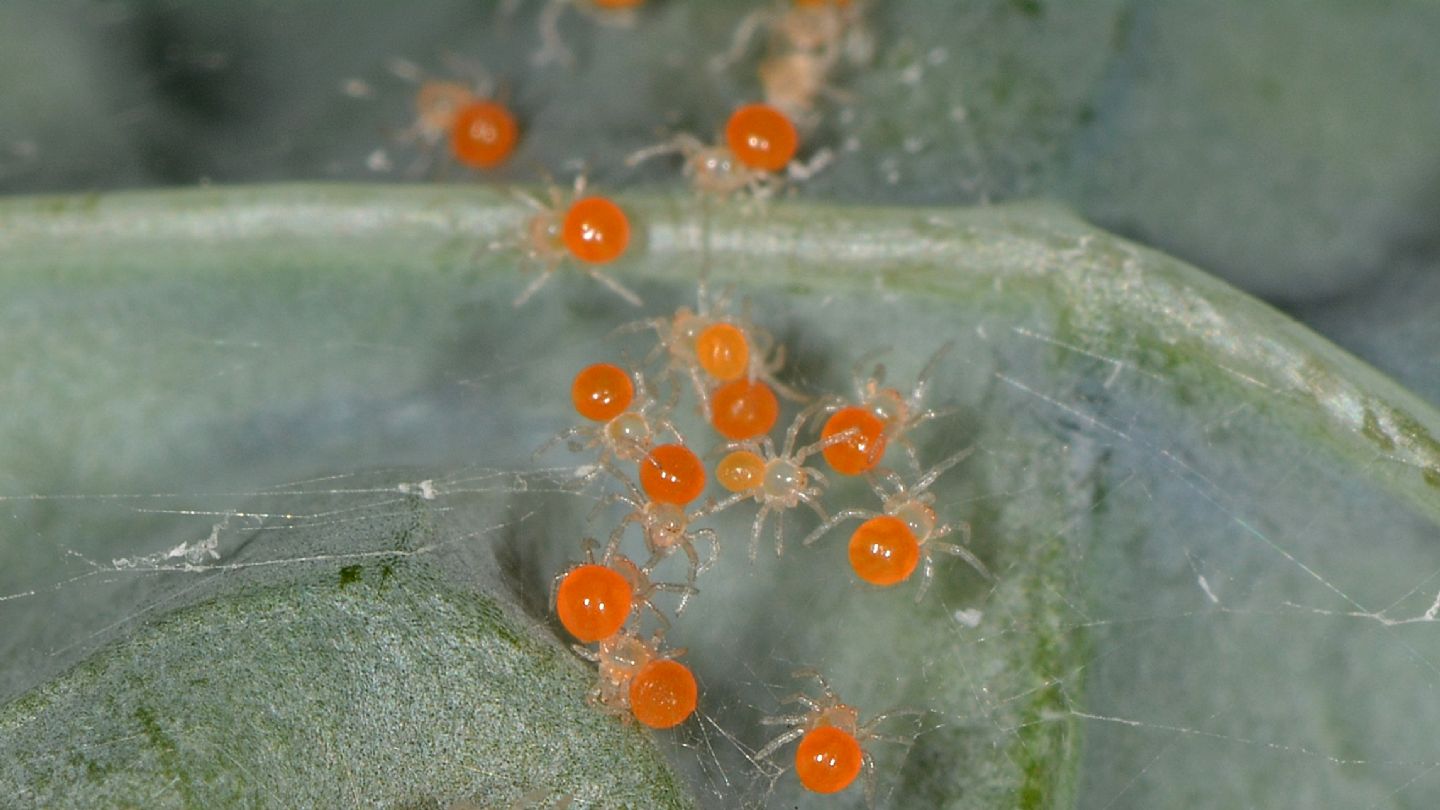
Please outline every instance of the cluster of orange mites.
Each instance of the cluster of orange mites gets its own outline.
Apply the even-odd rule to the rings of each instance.
[[[659,592],[678,595],[677,618],[697,592],[695,579],[714,563],[718,550],[716,531],[696,523],[744,501],[758,504],[748,549],[754,561],[768,515],[804,504],[816,513],[820,524],[803,542],[808,545],[845,520],[865,518],[850,538],[849,559],[857,577],[876,586],[906,582],[924,561],[925,586],[931,578],[931,555],[938,550],[960,555],[983,573],[982,564],[961,546],[937,542],[953,529],[939,524],[927,489],[965,454],[961,453],[922,473],[909,431],[939,415],[921,402],[938,351],[908,396],[884,385],[882,366],[866,377],[857,370],[855,399],[802,396],[776,379],[781,354],[765,330],[708,298],[702,283],[699,307],[632,324],[629,330],[655,330],[658,345],[636,369],[600,362],[578,371],[571,386],[572,404],[585,422],[557,436],[575,450],[595,453],[594,475],[616,481],[623,491],[614,497],[630,509],[597,558],[598,542],[585,540],[585,561],[558,574],[552,604],[561,624],[578,642],[577,653],[598,664],[598,681],[591,697],[601,706],[657,729],[679,725],[697,709],[698,691],[693,674],[663,642],[671,621],[653,599]],[[765,756],[799,738],[794,767],[804,787],[825,794],[847,788],[870,761],[860,744],[888,738],[873,731],[882,716],[862,725],[855,709],[839,701],[822,678],[823,698],[797,697],[807,708],[805,714],[767,720],[792,727],[760,752]],[[881,499],[878,511],[850,508],[829,516],[821,502],[827,474],[805,462],[819,455],[836,475],[866,477]],[[694,388],[696,408],[715,432],[722,456],[711,471],[669,418],[684,387]],[[662,562],[679,551],[689,562],[686,582],[657,582],[652,577]],[[641,564],[621,554],[621,542],[630,523],[639,524],[648,558]],[[911,480],[879,465],[891,444],[904,447],[916,476]],[[778,448],[772,434],[780,416],[782,398],[803,402]],[[643,369],[657,365],[671,396],[660,398]],[[702,500],[711,475],[729,495]],[[801,433],[819,426],[817,439],[799,447]],[[654,630],[647,635],[641,630],[643,616],[653,617]],[[780,554],[785,537],[776,522],[776,551]],[[696,547],[708,540],[708,556]]]
[[[734,64],[757,31],[766,31],[766,50],[757,70],[766,103],[745,104],[733,111],[719,139],[710,144],[689,133],[679,133],[662,143],[635,152],[626,161],[631,167],[659,155],[678,153],[683,159],[683,171],[698,192],[724,197],[746,192],[759,200],[770,196],[790,182],[807,179],[830,159],[830,150],[819,149],[808,165],[797,161],[802,129],[809,131],[816,121],[814,113],[819,96],[844,97],[828,84],[842,55],[866,50],[855,43],[868,42],[861,0],[776,0],[776,6],[749,14],[737,29],[732,51],[720,64]],[[484,69],[451,58],[453,72],[475,74],[471,82],[427,76],[415,65],[397,60],[391,71],[416,85],[413,123],[400,135],[403,141],[416,142],[424,149],[423,164],[443,149],[459,165],[482,171],[506,165],[521,142],[522,129],[516,114],[498,95]],[[602,270],[625,253],[631,230],[625,213],[610,198],[584,195],[580,181],[571,196],[552,188],[548,202],[525,198],[536,211],[513,241],[540,274],[516,300],[517,307],[538,291],[567,260],[632,304],[641,304],[640,298]],[[603,24],[633,26],[643,0],[551,0],[541,11],[542,50],[535,61],[569,63],[569,52],[559,38],[558,19],[570,7]]]
[[[590,698],[606,710],[660,730],[682,724],[697,708],[700,690],[679,649],[664,646],[670,620],[654,599],[661,593],[677,597],[676,618],[698,592],[695,580],[715,562],[719,537],[699,521],[747,501],[757,505],[747,550],[754,562],[769,517],[805,505],[820,523],[801,543],[808,546],[845,520],[863,519],[849,542],[849,561],[858,578],[879,587],[907,582],[923,562],[924,578],[915,598],[924,596],[936,551],[960,556],[988,577],[983,565],[963,546],[940,542],[955,529],[939,523],[928,489],[963,453],[922,471],[910,432],[939,414],[923,408],[922,397],[939,351],[908,396],[883,385],[883,365],[867,376],[857,371],[854,398],[803,396],[776,379],[784,357],[765,331],[706,296],[702,280],[699,305],[632,325],[657,333],[657,347],[636,369],[601,362],[583,369],[573,378],[572,403],[585,422],[555,437],[575,451],[595,453],[595,469],[623,490],[610,496],[629,510],[604,544],[586,537],[583,560],[555,576],[552,608],[581,656],[597,664],[599,677]],[[805,179],[824,163],[824,149],[807,166],[796,163],[802,131],[811,131],[819,98],[844,96],[830,85],[839,65],[867,58],[868,34],[862,23],[864,0],[776,0],[774,5],[745,17],[719,67],[736,64],[757,33],[765,36],[757,74],[766,102],[740,105],[712,144],[686,132],[630,155],[629,166],[666,154],[680,154],[685,175],[702,195],[767,197],[790,182]],[[583,175],[569,193],[553,186],[546,201],[523,197],[534,211],[513,242],[540,272],[514,303],[522,305],[568,262],[629,302],[640,306],[641,298],[602,270],[627,252],[632,228],[624,210],[608,197],[587,194]],[[446,143],[455,162],[482,170],[505,164],[521,141],[516,116],[483,85],[425,79],[411,71],[418,84],[415,122],[406,134],[430,148]],[[804,713],[764,720],[790,729],[756,753],[760,759],[798,738],[794,769],[805,788],[827,794],[846,789],[871,762],[861,744],[889,738],[874,731],[884,714],[862,724],[856,709],[840,701],[819,674],[807,671],[821,686],[821,697],[797,696]],[[631,25],[643,0],[550,0],[541,13],[542,62],[570,62],[557,22],[568,7],[608,24]],[[697,409],[718,437],[722,454],[712,473],[727,495],[702,501],[711,472],[669,417],[686,385],[693,390]],[[830,515],[822,505],[827,474],[806,463],[816,455],[838,476],[865,476],[881,502],[876,510],[848,508]],[[689,564],[685,582],[657,582],[656,568],[678,551]],[[914,477],[909,479],[879,465],[893,444],[905,449]],[[639,526],[648,558],[639,563],[620,552],[629,525]],[[781,398],[803,404],[778,443],[772,436],[781,413]],[[657,363],[670,396],[659,397],[644,371]],[[774,535],[776,554],[783,553],[784,529],[777,516]],[[801,446],[801,434],[819,427],[817,437]]]
[[[864,23],[864,0],[776,0],[775,5],[748,14],[737,27],[730,50],[715,62],[721,68],[738,63],[757,34],[763,34],[765,45],[756,73],[766,103],[740,109],[727,125],[722,143],[707,148],[692,136],[679,136],[660,151],[683,151],[692,163],[705,162],[691,167],[698,188],[725,193],[768,181],[765,175],[787,170],[798,146],[796,122],[807,128],[815,123],[813,112],[822,96],[842,100],[847,96],[829,84],[840,63],[858,64],[870,58],[870,35]],[[515,114],[494,91],[493,83],[481,68],[452,59],[452,72],[474,74],[471,82],[426,76],[415,66],[402,61],[391,67],[395,74],[418,85],[414,103],[415,120],[402,137],[434,149],[443,142],[456,162],[475,169],[492,169],[506,162],[518,146],[521,131]],[[540,14],[541,49],[535,63],[570,62],[569,51],[559,39],[558,23],[566,8],[574,8],[599,23],[617,27],[633,27],[643,0],[549,0]]]
[[[630,243],[630,220],[622,208],[609,197],[587,195],[584,176],[578,177],[571,195],[552,187],[549,202],[518,194],[534,211],[514,242],[540,273],[515,301],[517,307],[524,304],[568,260],[632,305],[641,305],[641,298],[601,269],[621,257]],[[657,153],[678,150],[687,154],[687,172],[694,176],[697,188],[706,192],[727,194],[749,188],[761,195],[777,181],[775,172],[792,161],[800,141],[793,125],[783,113],[765,104],[747,104],[733,111],[726,129],[727,146],[691,148],[691,136],[679,136],[672,142],[635,154],[632,163]],[[745,359],[716,357],[714,363],[743,367]],[[727,345],[713,342],[706,347],[723,352]],[[713,160],[699,156],[723,152],[725,157]],[[713,340],[726,340],[717,334]]]

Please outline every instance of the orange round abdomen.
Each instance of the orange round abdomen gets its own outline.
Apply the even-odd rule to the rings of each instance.
[[[633,601],[631,586],[621,574],[605,566],[594,564],[587,564],[576,567],[562,579],[556,593],[556,610],[562,626],[582,643],[591,643],[611,636],[623,626],[630,613]]]
[[[795,762],[797,776],[804,787],[814,792],[826,794],[842,791],[853,782],[861,770],[863,758],[859,743],[852,735],[834,726],[822,726],[804,734],[797,748]]]
[[[731,452],[718,463],[716,469],[716,478],[725,489],[731,492],[746,492],[756,490],[762,485],[765,472],[765,462],[759,455],[751,451],[742,449]]]
[[[764,104],[747,104],[735,110],[727,123],[725,134],[727,144],[739,162],[752,169],[774,172],[783,169],[793,158],[798,148],[798,133],[789,118],[777,108]]]
[[[492,168],[505,161],[514,150],[518,139],[518,127],[513,116],[504,106],[492,101],[477,101],[461,108],[456,114],[452,128],[451,147],[456,159],[469,166],[485,169]]]
[[[875,467],[883,457],[887,441],[884,434],[884,423],[876,416],[863,408],[852,406],[837,410],[826,422],[821,432],[822,440],[853,430],[851,437],[824,448],[822,455],[835,472],[845,475],[858,475]]]
[[[849,558],[853,569],[862,580],[878,586],[891,586],[907,579],[917,566],[920,555],[919,543],[910,529],[904,522],[892,516],[886,515],[872,518],[859,525],[849,542]]]
[[[579,260],[594,264],[608,263],[618,258],[625,250],[629,242],[630,232],[628,217],[620,207],[610,199],[602,197],[588,197],[576,201],[567,210],[561,229],[561,238],[567,249]]]
[[[658,660],[645,665],[632,679],[629,692],[631,710],[637,720],[648,727],[660,729],[673,727],[687,719],[696,709],[698,698],[698,689],[692,673],[687,667],[673,660]]]
[[[697,361],[704,371],[720,381],[736,380],[745,374],[749,367],[750,353],[748,341],[743,331],[731,323],[714,323],[700,332],[696,339],[695,350]]]
[[[742,441],[768,434],[778,419],[779,403],[773,391],[764,382],[747,380],[742,378],[720,386],[713,391],[710,397],[712,426],[724,437],[733,441]]]
[[[705,474],[703,465],[698,457],[685,446],[677,444],[665,444],[654,447],[639,463],[639,477],[642,489],[653,501],[684,505],[696,499],[703,492],[705,485]]]
[[[577,374],[572,384],[572,402],[578,414],[592,421],[607,422],[624,412],[633,401],[634,387],[629,375],[622,369],[612,364],[598,363],[587,367]]]

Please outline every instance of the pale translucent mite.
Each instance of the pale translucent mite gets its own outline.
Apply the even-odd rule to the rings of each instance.
[[[833,85],[833,76],[842,65],[856,67],[868,64],[873,57],[874,47],[873,37],[865,23],[865,3],[860,0],[837,2],[797,2],[781,0],[771,6],[748,14],[735,29],[729,49],[710,63],[713,70],[725,70],[741,61],[757,36],[764,34],[764,51],[756,69],[765,101],[783,110],[808,129],[816,123],[814,113],[818,100],[823,97],[842,103],[854,101],[851,96]]]

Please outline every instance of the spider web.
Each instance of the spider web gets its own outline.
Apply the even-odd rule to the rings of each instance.
[[[1438,681],[1434,632],[1440,577],[1430,526],[1293,425],[1273,388],[1211,367],[1160,371],[1132,358],[1110,357],[1055,329],[1047,309],[1000,316],[982,300],[954,309],[896,295],[757,299],[756,315],[792,352],[788,381],[807,390],[847,391],[851,364],[877,345],[852,341],[852,334],[885,334],[890,380],[905,389],[941,338],[954,344],[934,373],[930,402],[954,411],[915,433],[927,465],[969,446],[975,452],[935,485],[942,519],[974,526],[973,548],[996,574],[989,583],[958,561],[941,561],[931,593],[917,606],[911,582],[886,592],[856,584],[843,559],[843,527],[807,549],[795,543],[815,519],[788,514],[786,554],[775,557],[768,529],[755,564],[745,554],[753,508],[740,506],[719,517],[720,564],[699,579],[700,592],[668,640],[687,649],[703,688],[699,717],[679,732],[659,735],[705,806],[864,806],[860,790],[818,803],[795,786],[786,748],[769,761],[753,754],[782,729],[760,725],[761,717],[794,712],[782,699],[808,687],[790,672],[815,666],[864,717],[895,708],[925,712],[891,726],[912,745],[873,744],[880,806],[993,806],[1008,801],[1001,776],[1024,773],[1028,748],[1058,738],[1080,748],[1077,806],[1427,806],[1440,791],[1422,696]],[[606,337],[631,314],[608,304],[586,310],[589,291],[577,279],[531,311],[539,325],[579,319],[581,326],[501,337],[481,328],[434,352],[411,340],[319,343],[237,320],[231,332],[195,307],[145,328],[226,372],[187,380],[196,388],[239,389],[266,375],[272,391],[321,366],[332,369],[320,389],[349,389],[354,401],[261,399],[252,418],[158,437],[172,470],[105,465],[105,444],[29,479],[10,471],[3,583],[5,690],[13,695],[231,577],[267,581],[306,566],[341,566],[396,551],[341,543],[360,524],[424,503],[443,524],[439,543],[402,552],[457,560],[456,580],[488,583],[485,559],[499,559],[523,605],[543,617],[549,576],[578,555],[581,535],[605,537],[623,512],[608,504],[586,457],[557,448],[536,462],[528,453],[570,422],[561,392],[579,361],[644,356],[647,336]],[[428,369],[388,397],[357,397],[345,378],[364,363],[374,376],[419,365]],[[230,448],[243,435],[262,437],[232,467],[200,464],[187,442]],[[692,299],[694,289],[679,284],[645,289],[654,315]],[[878,506],[862,484],[833,485],[826,507]],[[133,336],[99,348],[98,366],[133,364]],[[122,413],[150,386],[168,382],[130,377],[110,405]],[[699,448],[711,442],[684,406],[681,426]],[[143,479],[149,488],[125,491],[90,482]],[[521,418],[496,417],[518,397],[532,406]],[[485,321],[490,303],[470,302],[462,320]],[[683,579],[683,565],[667,561],[660,578]],[[996,771],[952,778],[935,775],[978,767]],[[414,316],[437,316],[439,304],[418,304]],[[625,550],[642,554],[633,531]]]

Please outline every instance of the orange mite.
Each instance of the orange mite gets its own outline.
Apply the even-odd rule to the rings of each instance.
[[[587,367],[577,374],[572,385],[572,402],[577,412],[586,419],[599,422],[608,422],[626,411],[634,400],[635,388],[627,372],[619,367],[609,363],[598,363]]]
[[[764,382],[741,378],[724,384],[713,390],[710,395],[711,415],[711,424],[720,435],[732,441],[740,441],[756,438],[768,433],[773,427],[779,416],[779,404],[775,394]]]
[[[475,168],[486,169],[494,168],[504,162],[514,150],[519,136],[518,126],[512,113],[503,105],[490,100],[478,100],[460,107],[454,116],[450,141],[452,153],[459,162]]]
[[[750,369],[750,342],[743,329],[733,323],[717,322],[703,328],[695,338],[695,354],[697,363],[711,376],[723,382],[735,380],[746,374]]]
[[[633,382],[622,380],[625,372],[617,366],[601,363],[586,367],[577,374],[571,386],[571,400],[576,410],[587,421],[559,433],[547,440],[534,454],[537,458],[555,444],[564,441],[572,452],[581,452],[594,448],[599,449],[595,474],[604,471],[615,472],[614,461],[641,461],[649,452],[662,431],[682,442],[681,434],[668,416],[674,401],[659,402],[642,374],[638,370],[629,375]]]
[[[683,552],[689,563],[687,582],[692,587],[698,575],[717,561],[719,547],[715,530],[711,528],[694,528],[693,524],[701,518],[719,511],[713,502],[709,502],[688,513],[683,505],[655,500],[643,493],[626,475],[616,475],[627,492],[613,494],[613,498],[629,507],[631,511],[625,515],[612,533],[607,547],[612,553],[618,551],[627,527],[632,523],[640,525],[646,549],[651,555],[648,565],[656,565],[675,552]],[[695,543],[702,538],[708,541],[710,552],[708,559],[702,564]],[[677,616],[683,611],[688,599],[683,597],[676,611]]]
[[[649,727],[659,729],[670,728],[686,720],[696,709],[698,698],[698,691],[695,679],[688,667],[673,660],[665,659],[648,662],[632,677],[629,688],[629,700],[632,713],[639,722]]]
[[[727,490],[733,493],[747,492],[756,490],[763,484],[766,466],[765,460],[757,453],[747,450],[737,450],[727,454],[716,466],[716,480]]]
[[[825,794],[837,793],[848,788],[863,771],[867,777],[866,794],[872,805],[875,791],[874,762],[862,744],[871,741],[882,741],[906,744],[909,739],[878,733],[876,728],[889,718],[920,713],[912,710],[897,711],[879,715],[862,724],[857,709],[842,702],[822,676],[814,670],[800,670],[794,676],[812,678],[819,684],[823,695],[818,699],[799,693],[787,701],[801,704],[805,709],[802,714],[764,718],[761,722],[767,725],[788,725],[791,729],[762,748],[755,755],[756,760],[767,757],[792,740],[799,739],[794,762],[798,779],[808,791]]]
[[[662,355],[667,359],[666,372],[673,377],[684,376],[690,383],[703,416],[708,421],[712,419],[711,394],[715,382],[725,383],[744,378],[754,381],[763,381],[772,392],[796,402],[807,398],[780,382],[775,376],[784,364],[784,347],[776,347],[770,334],[751,322],[747,310],[737,314],[728,312],[728,301],[720,295],[712,301],[703,277],[699,286],[697,307],[680,306],[671,316],[637,321],[622,327],[622,331],[634,331],[648,327],[656,332],[660,342],[648,359],[652,360]]]
[[[684,649],[663,650],[661,646],[663,632],[656,632],[647,642],[630,629],[624,629],[600,642],[596,651],[577,646],[576,651],[581,657],[598,664],[598,678],[589,695],[591,703],[625,720],[634,719],[652,728],[668,728],[679,724],[692,715],[697,705],[698,689],[689,668],[673,660],[684,654]]]
[[[796,749],[795,760],[796,774],[803,786],[813,792],[824,794],[836,793],[848,787],[860,773],[864,762],[861,746],[853,735],[835,726],[821,726],[805,734]]]
[[[638,295],[601,270],[598,266],[612,262],[622,256],[629,244],[631,232],[629,219],[622,208],[609,198],[585,195],[586,183],[584,176],[578,176],[570,196],[552,184],[548,204],[522,192],[516,195],[534,210],[518,241],[528,259],[538,267],[540,274],[515,300],[514,305],[520,307],[545,285],[564,262],[571,260],[577,263],[580,269],[630,304],[638,306],[643,303]]]
[[[969,524],[941,525],[934,507],[935,496],[929,489],[943,473],[967,457],[973,449],[966,449],[947,458],[908,484],[894,471],[882,470],[870,477],[871,487],[882,502],[882,511],[848,509],[825,521],[801,542],[808,546],[843,521],[858,518],[865,519],[851,536],[848,551],[852,568],[860,579],[877,586],[888,587],[908,580],[920,563],[924,564],[924,576],[915,596],[920,602],[933,579],[936,553],[945,553],[962,558],[985,579],[994,579],[987,568],[968,548],[971,531]],[[959,545],[941,540],[958,531],[964,540]]]
[[[788,117],[777,108],[764,104],[749,104],[738,108],[729,119],[721,143],[708,145],[687,132],[676,135],[668,141],[633,153],[626,160],[626,164],[633,167],[656,156],[677,153],[684,159],[685,172],[699,192],[726,197],[748,190],[757,199],[767,198],[783,187],[786,179],[806,180],[830,159],[828,153],[818,156],[814,166],[805,166],[792,161],[800,143],[797,130]]]
[[[917,376],[915,385],[907,396],[894,388],[885,385],[886,368],[883,364],[877,363],[867,377],[863,371],[864,359],[856,365],[852,373],[858,406],[872,414],[882,424],[883,429],[877,452],[883,456],[886,443],[893,441],[901,446],[907,454],[913,470],[918,474],[920,469],[918,449],[909,436],[915,428],[941,416],[948,411],[924,407],[924,400],[935,368],[951,347],[952,343],[945,343],[933,353]]]
[[[454,74],[474,76],[473,82],[431,78],[418,66],[406,60],[392,60],[389,70],[398,77],[417,85],[414,104],[415,118],[411,126],[399,135],[402,142],[418,142],[425,152],[418,167],[422,168],[443,141],[448,143],[452,157],[461,164],[477,169],[492,169],[504,163],[515,150],[520,134],[514,113],[493,97],[494,81],[483,68],[447,54],[444,60]]]
[[[856,529],[849,542],[849,558],[853,569],[862,580],[880,586],[890,586],[906,580],[914,570],[920,560],[920,544],[911,530],[904,522],[893,516],[881,515],[867,520]]]
[[[876,467],[885,453],[887,441],[884,423],[870,411],[856,406],[848,406],[835,411],[826,422],[821,432],[822,440],[850,431],[849,438],[825,448],[823,456],[832,469],[843,475],[859,475]]]
[[[641,487],[649,498],[658,502],[684,505],[698,498],[705,488],[706,479],[703,465],[697,455],[681,444],[663,444],[653,448],[646,457],[639,462],[639,476]]]
[[[695,593],[694,587],[672,583],[658,583],[651,580],[652,565],[638,566],[626,557],[608,551],[598,562],[593,554],[597,545],[593,539],[586,537],[583,543],[585,562],[568,568],[557,575],[553,584],[552,604],[561,623],[569,633],[582,643],[592,643],[612,636],[621,630],[637,607],[647,607],[662,625],[668,627],[668,620],[652,599],[658,593],[675,593],[687,598]]]
[[[788,165],[797,151],[799,138],[794,125],[784,113],[772,106],[764,104],[748,104],[734,111],[726,125],[725,134],[727,144],[740,162],[751,169],[768,172],[778,172]]]

